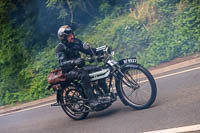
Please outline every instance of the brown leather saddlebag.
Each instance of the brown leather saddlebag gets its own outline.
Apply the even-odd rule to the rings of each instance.
[[[47,79],[49,84],[56,84],[60,82],[66,81],[66,77],[63,73],[61,69],[62,68],[58,68],[54,70],[48,74],[48,78]]]

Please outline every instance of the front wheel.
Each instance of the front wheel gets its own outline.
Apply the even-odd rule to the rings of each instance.
[[[126,66],[120,71],[124,74],[120,74],[116,84],[117,92],[122,102],[126,105],[128,105],[137,110],[149,108],[154,102],[156,98],[157,93],[157,89],[155,81],[153,77],[149,71],[143,67],[137,64],[130,64]]]

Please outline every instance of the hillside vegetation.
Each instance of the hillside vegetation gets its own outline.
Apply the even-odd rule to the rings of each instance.
[[[55,49],[58,42],[57,35],[57,31],[60,26],[64,24],[69,24],[74,28],[76,36],[85,42],[89,42],[94,47],[100,46],[105,44],[111,46],[115,51],[117,59],[128,57],[138,57],[138,62],[146,67],[153,66],[169,61],[177,57],[181,57],[200,52],[200,0],[109,0],[57,0],[1,0],[0,3],[0,105],[12,104],[29,101],[45,97],[52,94],[52,91],[45,90],[47,83],[46,78],[48,73],[58,66],[57,60],[55,54]]]

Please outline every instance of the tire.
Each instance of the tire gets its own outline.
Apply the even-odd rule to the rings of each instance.
[[[79,98],[84,98],[84,97],[80,91],[76,89],[70,88],[69,86],[69,88],[62,90],[61,95],[62,93],[61,97],[63,98],[60,99],[61,105],[62,108],[65,113],[71,118],[75,120],[80,120],[84,119],[88,116],[88,112],[81,112],[87,109],[85,107],[83,104],[83,101],[82,103],[80,102],[81,100],[76,99]]]
[[[124,67],[123,66],[122,73],[129,78],[128,79],[128,80],[133,81],[133,78],[139,86],[131,87],[130,83],[123,77],[116,81],[116,84],[117,92],[122,102],[126,105],[128,105],[133,108],[139,110],[149,108],[154,102],[156,98],[157,94],[157,89],[155,81],[153,77],[149,71],[143,67],[137,64],[129,64]],[[141,98],[137,99],[137,97],[140,97],[141,95]]]

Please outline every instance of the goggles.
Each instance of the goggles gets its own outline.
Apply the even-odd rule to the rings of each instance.
[[[73,33],[71,28],[69,27],[67,28],[65,28],[64,32],[66,35],[70,35],[68,34]]]

